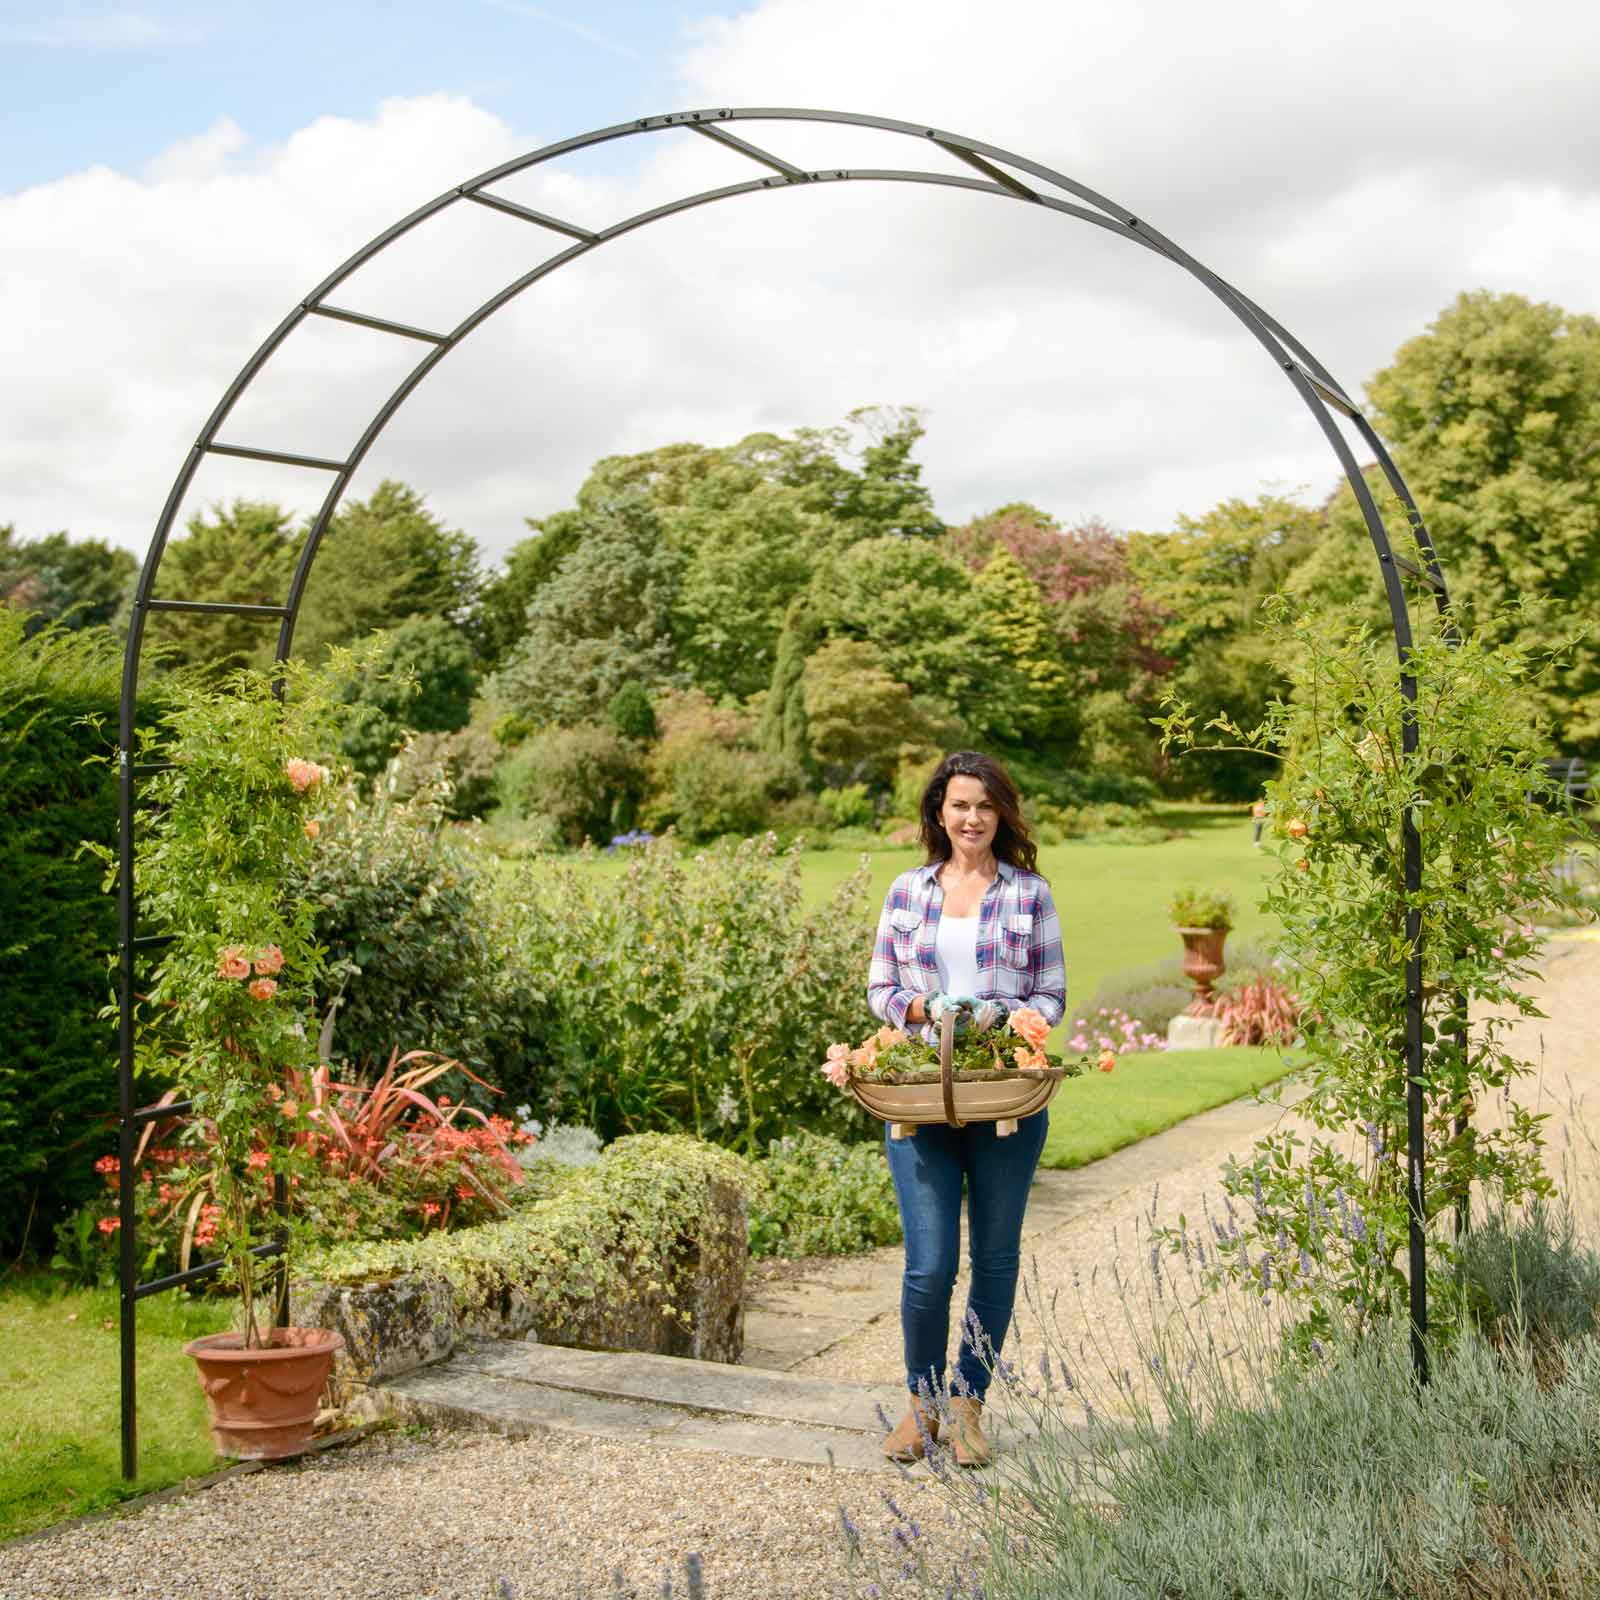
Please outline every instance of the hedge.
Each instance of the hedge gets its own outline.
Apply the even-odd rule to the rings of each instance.
[[[48,1253],[55,1224],[100,1185],[92,1167],[95,1156],[114,1147],[109,1121],[117,1102],[114,1026],[97,1015],[112,998],[109,960],[118,934],[115,897],[101,892],[101,863],[78,849],[85,837],[114,844],[116,833],[115,745],[121,657],[120,643],[105,629],[47,630],[25,639],[23,614],[0,609],[0,861],[4,862],[5,892],[0,895],[0,993],[6,997],[7,1047],[0,1057],[0,1247],[7,1255]]]

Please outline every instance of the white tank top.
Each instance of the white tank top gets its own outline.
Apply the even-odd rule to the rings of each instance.
[[[977,997],[979,977],[976,949],[981,915],[960,918],[942,914],[937,926],[935,952],[941,986],[945,993],[958,996]]]

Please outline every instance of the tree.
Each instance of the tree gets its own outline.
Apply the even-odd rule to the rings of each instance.
[[[478,649],[485,672],[492,672],[505,662],[525,631],[528,608],[539,589],[554,575],[562,560],[579,546],[584,525],[580,512],[562,511],[541,519],[524,519],[535,535],[519,542],[507,555],[505,570],[489,579],[482,590],[478,626]]]
[[[1600,321],[1542,302],[1484,290],[1461,294],[1423,334],[1407,342],[1368,386],[1376,426],[1393,446],[1396,461],[1425,516],[1464,626],[1511,631],[1489,642],[1531,645],[1553,633],[1600,622]],[[1600,736],[1600,629],[1595,629],[1541,689],[1541,702],[1562,747],[1591,746]],[[1544,617],[1521,615],[1508,603],[1534,595],[1546,602]]]
[[[996,542],[991,557],[973,584],[986,612],[985,634],[991,659],[1002,667],[1014,690],[1007,707],[1010,720],[1007,736],[1012,740],[1059,742],[1073,724],[1068,677],[1060,661],[1054,629],[1037,588],[1014,554]]]
[[[197,512],[186,524],[186,535],[168,544],[155,581],[156,597],[283,606],[300,540],[289,513],[275,503],[237,499],[230,506],[214,505],[209,516]],[[145,627],[146,648],[159,650],[163,665],[223,670],[248,665],[263,667],[271,662],[277,639],[277,620],[222,614],[191,614],[155,612],[148,615]]]
[[[648,690],[671,681],[675,674],[671,621],[682,568],[681,558],[664,544],[657,514],[644,498],[635,494],[584,512],[580,545],[559,562],[554,575],[538,589],[528,609],[526,630],[503,668],[487,683],[487,693],[499,708],[527,716],[534,724],[570,726],[600,718],[624,682],[637,681]]]
[[[865,780],[880,783],[892,780],[901,744],[918,742],[920,727],[909,689],[886,672],[872,646],[856,640],[834,639],[822,647],[805,664],[801,683],[811,757],[826,770],[835,787]]]
[[[138,564],[132,553],[98,539],[72,540],[64,530],[32,540],[17,540],[13,524],[0,525],[0,604],[30,614],[25,630],[30,634],[52,621],[71,629],[107,625],[114,619]]]
[[[368,776],[380,771],[403,742],[407,732],[432,733],[456,731],[467,723],[477,682],[471,649],[462,631],[440,616],[414,616],[379,636],[344,687],[343,697],[352,708],[343,736],[343,748],[359,771]]]
[[[1283,590],[1322,537],[1323,514],[1284,496],[1264,492],[1253,503],[1236,498],[1224,501],[1198,519],[1181,516],[1171,534],[1131,534],[1128,549],[1131,573],[1163,620],[1154,642],[1159,651],[1176,663],[1170,683],[1183,700],[1216,708],[1247,728],[1260,722],[1270,701],[1288,690],[1288,664],[1275,658],[1261,634],[1260,604],[1267,596]],[[1199,752],[1189,756],[1172,774],[1181,787],[1242,799],[1256,796],[1269,768],[1264,758],[1253,754]]]
[[[448,529],[427,507],[423,497],[404,483],[385,479],[367,501],[349,501],[335,514],[319,547],[294,635],[297,654],[316,662],[329,645],[348,644],[414,617],[440,618],[465,634],[473,629],[482,583],[475,542],[462,531]]]

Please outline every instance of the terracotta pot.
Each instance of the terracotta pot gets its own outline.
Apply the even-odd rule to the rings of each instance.
[[[183,1350],[196,1361],[199,1380],[208,1400],[213,1438],[220,1454],[250,1460],[276,1460],[298,1455],[309,1445],[321,1395],[336,1353],[344,1347],[342,1335],[324,1328],[272,1328],[268,1346],[244,1349],[240,1332],[209,1335],[189,1342]]]
[[[1185,949],[1182,970],[1195,986],[1196,994],[1191,1009],[1208,1005],[1212,998],[1212,985],[1224,970],[1223,947],[1228,929],[1179,927],[1178,931],[1183,938]]]

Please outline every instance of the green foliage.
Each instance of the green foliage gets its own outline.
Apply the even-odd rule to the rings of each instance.
[[[601,718],[623,683],[639,682],[649,689],[667,681],[675,669],[671,617],[681,579],[682,559],[664,544],[658,515],[645,499],[636,496],[607,502],[586,513],[580,545],[559,561],[553,574],[540,585],[529,604],[523,634],[502,667],[489,682],[488,694],[500,710],[523,713],[537,725],[573,726]]]
[[[340,688],[340,697],[351,709],[346,716],[340,746],[358,772],[370,777],[382,769],[405,741],[408,732],[447,733],[462,728],[469,718],[476,681],[469,641],[458,628],[438,616],[417,616],[367,641],[356,654]]]
[[[657,737],[659,730],[654,708],[648,692],[636,679],[622,685],[613,696],[607,708],[608,719],[622,736],[646,745]]]
[[[1244,728],[1257,725],[1272,700],[1286,692],[1288,663],[1275,654],[1261,625],[1263,600],[1287,587],[1295,568],[1318,546],[1324,524],[1321,514],[1284,496],[1264,493],[1252,503],[1233,497],[1199,518],[1179,517],[1173,533],[1131,536],[1128,552],[1131,574],[1164,620],[1153,641],[1157,651],[1176,662],[1167,688],[1182,700],[1214,709]],[[1187,751],[1170,777],[1186,791],[1204,790],[1225,798],[1254,798],[1271,769],[1271,762],[1252,750]]]
[[[1225,931],[1231,929],[1234,919],[1234,903],[1229,895],[1185,885],[1175,891],[1168,903],[1167,912],[1175,926],[1187,928],[1203,928]]]
[[[1378,1316],[1406,1293],[1398,1258],[1406,1235],[1405,1056],[1408,912],[1421,928],[1428,1218],[1450,1212],[1479,1182],[1517,1202],[1548,1187],[1539,1162],[1540,1120],[1512,1098],[1499,1128],[1471,1126],[1471,1111],[1531,1069],[1504,1042],[1510,1015],[1539,1015],[1525,989],[1535,949],[1531,921],[1570,893],[1554,869],[1563,855],[1565,824],[1543,805],[1545,743],[1529,702],[1542,661],[1473,636],[1452,645],[1438,628],[1421,636],[1408,660],[1415,677],[1419,749],[1404,749],[1404,724],[1410,714],[1390,645],[1344,615],[1307,616],[1280,600],[1269,607],[1270,638],[1292,672],[1293,699],[1273,703],[1263,724],[1246,732],[1224,717],[1215,723],[1229,742],[1279,754],[1282,774],[1268,787],[1281,867],[1263,906],[1282,921],[1286,976],[1304,1004],[1312,1095],[1299,1108],[1319,1131],[1308,1140],[1277,1132],[1226,1171],[1228,1191],[1247,1198],[1255,1217],[1218,1257],[1224,1271],[1243,1277],[1275,1262],[1278,1277],[1318,1318],[1332,1298]],[[1404,888],[1402,821],[1409,812],[1421,832],[1421,889],[1409,896]],[[1194,718],[1181,707],[1164,724],[1168,738],[1195,741]],[[1429,1243],[1434,1259],[1448,1261],[1449,1243],[1436,1233]],[[1317,1270],[1290,1273],[1302,1249]],[[1354,1127],[1367,1135],[1355,1151],[1345,1136]]]
[[[15,1256],[25,1238],[33,1252],[47,1247],[56,1223],[95,1186],[89,1163],[108,1143],[104,1122],[116,1105],[116,1053],[114,1033],[97,1015],[107,998],[107,960],[118,938],[115,900],[100,892],[98,866],[78,850],[84,838],[109,847],[116,835],[116,790],[111,766],[121,653],[103,631],[48,628],[32,635],[23,612],[0,609],[0,846],[6,862],[6,893],[0,897],[0,990],[6,994],[10,1041],[0,1065],[0,1250]]]
[[[313,915],[315,937],[325,950],[327,975],[317,993],[319,1016],[337,1001],[331,1055],[370,1075],[395,1050],[432,1049],[462,1062],[497,1087],[511,1087],[531,1074],[530,1057],[538,1049],[540,986],[512,956],[480,882],[481,861],[446,827],[445,795],[425,786],[403,801],[379,782],[368,799],[348,784],[329,797],[315,851],[293,880],[293,891]]]
[[[385,479],[366,501],[346,501],[334,515],[320,545],[305,592],[295,634],[296,654],[318,663],[330,645],[353,645],[379,630],[397,630],[413,620],[429,619],[458,631],[470,628],[476,615],[481,586],[476,543],[465,532],[447,529],[427,507],[423,496],[403,483]],[[417,727],[443,727],[444,723],[418,722]],[[423,694],[428,697],[433,689],[424,676]]]
[[[605,724],[549,729],[525,741],[498,770],[496,782],[502,808],[532,823],[546,843],[576,846],[588,839],[602,842],[633,827],[645,787],[645,764],[640,748]]]
[[[875,812],[867,786],[863,784],[855,784],[836,789],[823,789],[817,796],[818,803],[832,825],[841,828],[870,826],[875,818]]]
[[[1059,657],[1055,633],[1037,587],[1014,555],[998,542],[973,585],[986,610],[985,665],[990,672],[1003,675],[1014,688],[1007,726],[994,725],[996,732],[1007,739],[1046,742],[1060,739],[1069,732],[1068,677]]]
[[[1394,447],[1396,460],[1423,512],[1460,614],[1486,641],[1536,650],[1552,635],[1586,624],[1590,633],[1531,687],[1559,749],[1591,747],[1600,735],[1600,453],[1591,446],[1600,428],[1600,320],[1515,294],[1463,293],[1422,334],[1408,341],[1369,384],[1376,426]],[[1512,604],[1524,598],[1542,602],[1525,610]]]
[[[750,1248],[752,1256],[848,1255],[899,1242],[903,1234],[893,1186],[880,1141],[846,1144],[835,1138],[803,1130],[769,1142],[766,1158],[759,1165],[760,1183],[751,1199],[749,1225]]]
[[[394,793],[404,799],[421,787],[433,787],[441,793],[448,816],[457,820],[482,816],[496,800],[496,772],[503,751],[494,736],[480,727],[469,726],[445,733],[418,733],[411,737],[394,761]]]
[[[70,629],[103,626],[113,621],[138,564],[132,553],[97,539],[72,540],[64,530],[30,540],[17,540],[13,524],[0,525],[0,607],[27,613],[30,633],[52,621]]]
[[[762,749],[795,765],[808,761],[810,745],[804,710],[804,674],[808,651],[817,642],[801,603],[792,604],[775,646],[773,673],[761,711],[759,738]]]
[[[921,720],[914,710],[909,689],[886,672],[877,651],[868,644],[838,637],[823,646],[805,662],[801,688],[810,757],[826,771],[847,783],[865,777],[882,784],[892,774],[895,752],[902,743],[915,742]]]
[[[680,1128],[756,1153],[772,1137],[796,1125],[840,1133],[861,1123],[818,1070],[829,1041],[855,1031],[864,1012],[863,974],[870,941],[859,872],[815,913],[804,910],[799,856],[757,839],[691,856],[667,840],[632,852],[620,873],[597,874],[580,863],[548,862],[503,873],[497,889],[510,944],[548,997],[550,1081],[527,1098],[542,1117],[581,1121],[602,1134]]]
[[[237,499],[229,506],[213,505],[210,516],[197,512],[188,520],[185,536],[171,541],[165,549],[153,590],[157,598],[237,602],[255,605],[283,606],[302,537],[288,512],[274,503]],[[145,621],[144,649],[156,652],[164,665],[198,667],[217,674],[243,666],[265,667],[271,662],[277,629],[255,617],[154,612]]]
[[[415,1240],[366,1242],[325,1250],[305,1263],[305,1275],[326,1283],[348,1283],[418,1271],[442,1277],[452,1286],[459,1310],[466,1313],[502,1305],[511,1291],[525,1298],[536,1327],[560,1329],[590,1307],[620,1306],[657,1296],[671,1307],[673,1292],[683,1290],[683,1243],[700,1237],[714,1186],[728,1186],[747,1196],[757,1181],[749,1163],[730,1152],[683,1136],[651,1134],[614,1141],[595,1164],[549,1170],[549,1191],[504,1220],[454,1232],[434,1232]]]

